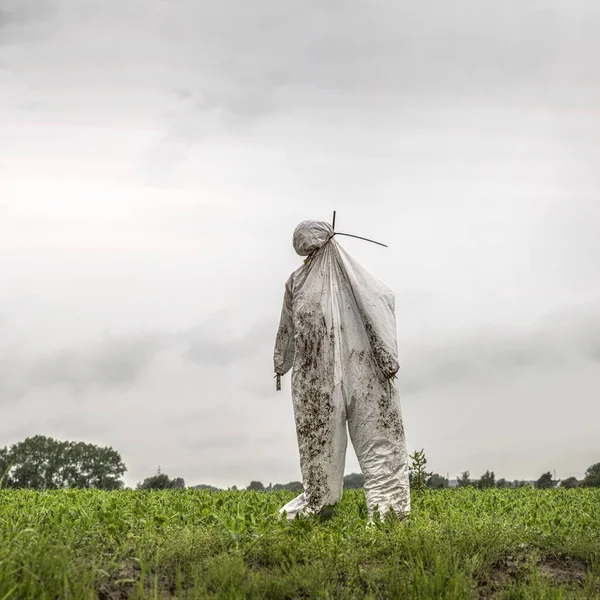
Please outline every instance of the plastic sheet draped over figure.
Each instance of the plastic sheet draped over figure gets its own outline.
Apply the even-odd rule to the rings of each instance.
[[[293,242],[297,254],[308,257],[304,263],[288,280],[274,354],[275,374],[284,375],[292,368],[292,395],[304,488],[304,492],[281,509],[290,520],[301,514],[322,513],[341,499],[348,431],[364,476],[369,518],[377,507],[381,515],[391,510],[402,516],[411,510],[406,446],[401,410],[394,378],[399,368],[397,346],[394,296],[390,289],[360,266],[336,241],[332,227],[325,222],[303,221],[294,231]]]

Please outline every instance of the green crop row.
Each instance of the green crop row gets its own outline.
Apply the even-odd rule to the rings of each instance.
[[[74,490],[54,492],[0,490],[0,599],[103,598],[313,598],[600,598],[600,489],[540,490],[531,489],[479,491],[468,489],[428,492],[414,499],[412,516],[403,523],[389,518],[369,529],[363,491],[346,491],[337,515],[326,521],[313,518],[288,523],[277,518],[277,510],[294,495],[287,492],[114,491]]]

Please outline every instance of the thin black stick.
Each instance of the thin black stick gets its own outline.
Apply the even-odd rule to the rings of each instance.
[[[388,246],[382,243],[366,238],[358,236],[351,234],[336,232],[335,235],[339,235],[351,237],[376,244],[387,248]]]
[[[335,231],[336,215],[336,211],[334,211],[333,214],[333,220],[332,225],[333,231]]]

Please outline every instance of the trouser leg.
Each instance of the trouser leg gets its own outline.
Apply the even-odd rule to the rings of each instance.
[[[305,391],[311,388],[307,386],[297,385],[298,394],[294,394],[294,409],[304,489],[303,493],[281,509],[286,512],[288,519],[293,519],[297,514],[310,513],[321,513],[325,507],[338,503],[342,493],[346,446],[347,448],[346,411],[340,384],[334,388],[333,392],[307,395]]]
[[[361,469],[365,477],[365,488],[369,518],[371,518],[376,506],[381,516],[391,510],[402,516],[410,512],[410,498],[408,460],[400,403],[395,385],[391,382],[382,382],[375,373],[367,373],[361,380],[360,390],[353,394],[347,407],[349,432]]]

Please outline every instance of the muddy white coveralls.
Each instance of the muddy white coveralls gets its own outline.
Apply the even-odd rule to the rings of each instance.
[[[325,222],[303,221],[295,230],[293,238],[294,248],[299,255],[310,257],[287,281],[283,308],[274,351],[275,374],[284,375],[292,368],[292,393],[304,492],[281,509],[290,521],[300,514],[323,513],[324,509],[339,502],[342,492],[347,442],[346,423],[364,477],[369,519],[377,506],[380,516],[391,510],[404,517],[410,510],[409,477],[405,438],[400,405],[394,378],[398,365],[394,296],[390,289],[363,269],[336,241],[332,227]]]

